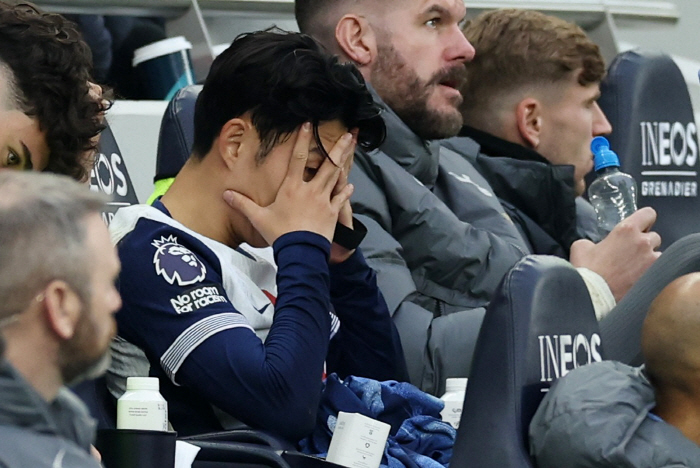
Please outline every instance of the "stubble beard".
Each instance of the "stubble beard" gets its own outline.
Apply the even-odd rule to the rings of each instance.
[[[111,339],[107,342],[106,346],[98,342],[96,332],[97,328],[93,322],[92,312],[84,303],[74,336],[70,340],[63,343],[60,350],[60,358],[61,374],[65,385],[71,386],[86,380],[94,379],[104,374],[111,364],[111,358],[110,347]]]
[[[462,126],[463,120],[458,108],[462,98],[455,100],[452,111],[442,112],[428,108],[428,102],[435,89],[444,78],[449,77],[457,83],[462,83],[465,78],[463,67],[455,67],[439,72],[426,82],[420,79],[394,47],[390,44],[390,40],[383,40],[378,46],[378,60],[370,75],[370,83],[381,98],[399,117],[411,130],[424,140],[430,140],[448,138],[457,135]]]

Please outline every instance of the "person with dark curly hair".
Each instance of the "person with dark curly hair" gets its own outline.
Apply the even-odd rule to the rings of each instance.
[[[108,379],[116,397],[128,376],[151,375],[159,378],[161,391],[168,402],[170,421],[179,434],[209,432],[244,423],[295,441],[310,433],[315,424],[324,369],[344,377],[353,374],[380,380],[408,378],[400,342],[373,272],[358,249],[361,227],[353,220],[349,200],[353,187],[346,181],[355,145],[371,150],[381,143],[386,128],[357,68],[327,55],[310,36],[266,30],[241,36],[215,60],[195,106],[193,153],[167,193],[153,204],[120,208],[110,226],[123,266],[119,287],[125,302],[117,317],[119,335],[113,347],[113,363]]]
[[[67,175],[83,182],[88,177],[99,134],[104,127],[103,114],[109,104],[103,100],[102,88],[93,83],[91,75],[92,64],[91,53],[74,24],[57,14],[43,12],[30,3],[12,4],[0,1],[0,149],[0,167],[51,172]]]

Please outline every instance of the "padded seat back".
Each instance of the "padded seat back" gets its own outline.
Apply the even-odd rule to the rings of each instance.
[[[698,134],[691,102],[685,79],[672,58],[668,55],[634,50],[619,54],[611,64],[607,76],[601,84],[601,96],[599,103],[612,125],[613,131],[609,137],[612,149],[620,156],[622,170],[632,175],[638,183],[638,206],[652,206],[659,214],[654,228],[663,238],[663,248],[689,233],[700,232],[700,199],[698,195],[698,184],[700,180],[698,154]]]
[[[476,346],[459,429],[450,466],[456,468],[478,467],[483,468],[515,468],[532,466],[527,447],[527,435],[529,422],[552,382],[576,367],[603,359],[602,346],[594,310],[586,285],[574,267],[564,260],[549,256],[528,256],[517,263],[504,278],[486,312]]]
[[[178,91],[168,105],[161,123],[158,145],[155,181],[175,177],[189,157],[193,146],[194,130],[194,113],[197,96],[202,89],[202,85],[191,85],[183,88]]]
[[[109,124],[101,134],[94,165],[91,171],[89,183],[91,190],[105,193],[110,196],[111,200],[103,210],[103,218],[108,225],[120,207],[139,203],[122,155]]]
[[[685,236],[671,244],[637,281],[612,311],[605,316],[600,322],[601,335],[604,339],[606,351],[606,357],[611,360],[619,361],[629,365],[637,366],[643,364],[643,358],[641,350],[641,339],[643,323],[651,303],[662,290],[675,279],[687,274],[700,271],[700,232]]]

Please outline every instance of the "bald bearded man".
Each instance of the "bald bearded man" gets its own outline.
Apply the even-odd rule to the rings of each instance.
[[[685,437],[700,445],[700,273],[694,273],[679,278],[666,287],[653,303],[645,321],[642,334],[642,350],[645,358],[647,375],[655,391],[656,406],[652,412],[669,424],[680,430]]]
[[[530,450],[540,468],[555,467],[616,467],[623,466],[646,467],[700,467],[700,343],[700,273],[691,273],[675,280],[665,287],[652,303],[642,328],[642,349],[647,367],[636,368],[610,361],[593,364],[576,369],[555,383],[541,404],[530,425]]]

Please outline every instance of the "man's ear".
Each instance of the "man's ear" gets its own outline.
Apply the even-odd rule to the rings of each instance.
[[[377,55],[376,41],[376,37],[372,28],[369,22],[366,18],[353,14],[346,14],[338,21],[335,31],[335,38],[339,46],[345,55],[356,64],[359,68],[371,64]]]
[[[83,308],[82,301],[78,295],[65,281],[59,280],[53,280],[43,292],[43,305],[47,324],[60,339],[65,340],[72,338]]]
[[[542,104],[536,98],[528,97],[519,102],[516,107],[516,123],[521,139],[530,147],[535,149],[539,146],[542,127]]]
[[[252,129],[250,122],[241,118],[235,118],[226,122],[222,128],[217,140],[216,145],[223,162],[230,170],[234,168],[240,154],[245,148],[246,133]]]

